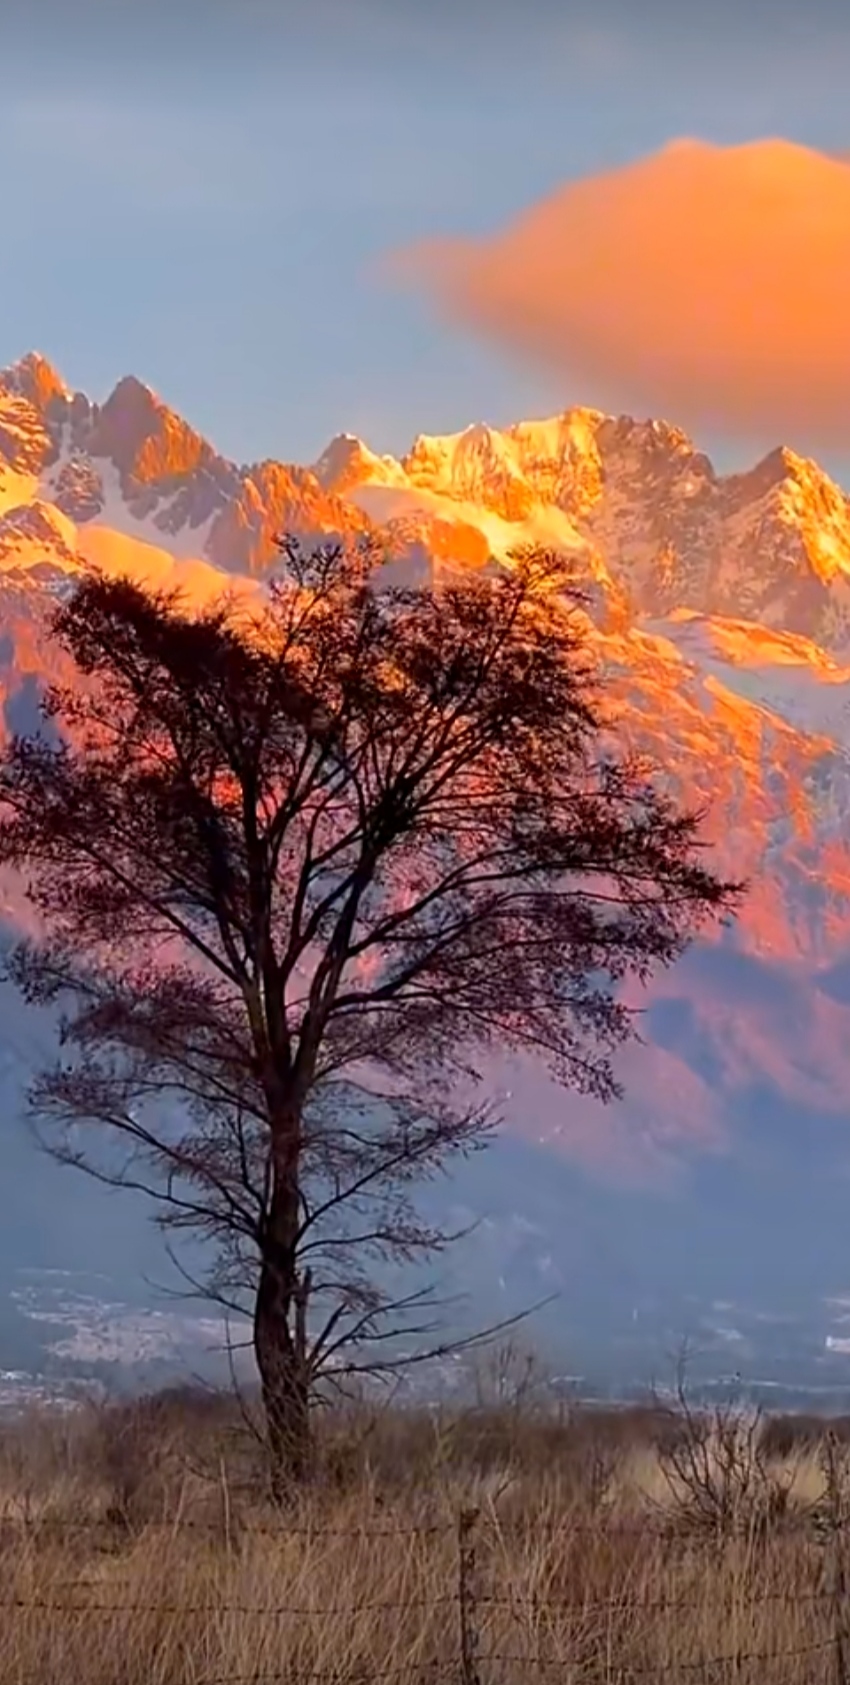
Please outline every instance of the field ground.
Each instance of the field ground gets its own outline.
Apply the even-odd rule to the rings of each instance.
[[[366,1685],[375,1680],[493,1685],[708,1681],[708,1685],[850,1685],[850,1527],[850,1487],[844,1449],[850,1426],[841,1422],[828,1442],[823,1423],[783,1420],[761,1425],[731,1412],[681,1419],[655,1409],[608,1412],[481,1407],[451,1414],[353,1409],[323,1421],[319,1470],[310,1489],[276,1512],[265,1498],[261,1451],[232,1400],[212,1395],[175,1393],[139,1403],[9,1422],[0,1437],[0,1685],[260,1685],[261,1681]]]

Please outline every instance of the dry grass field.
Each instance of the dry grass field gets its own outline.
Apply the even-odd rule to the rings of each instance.
[[[816,1423],[757,1424],[731,1413],[677,1421],[660,1411],[574,1412],[483,1408],[451,1414],[352,1411],[323,1423],[320,1470],[310,1490],[277,1512],[265,1500],[260,1450],[229,1399],[177,1393],[130,1405],[32,1417],[0,1431],[0,1685],[247,1685],[251,1682],[457,1681],[459,1685],[708,1681],[768,1685],[850,1685],[850,1608],[845,1608],[845,1423],[829,1446]]]

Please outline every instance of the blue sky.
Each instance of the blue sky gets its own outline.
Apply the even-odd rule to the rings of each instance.
[[[241,460],[271,455],[310,460],[337,430],[359,431],[378,449],[403,450],[417,431],[444,431],[482,418],[497,423],[595,398],[590,391],[534,375],[434,321],[420,298],[393,291],[375,271],[384,252],[425,236],[490,231],[564,180],[650,152],[677,134],[731,143],[776,133],[832,152],[849,150],[850,24],[829,0],[786,11],[781,0],[723,0],[689,11],[686,4],[527,0],[522,9],[474,0],[278,0],[171,0],[19,0],[5,0],[0,142],[3,170],[0,275],[0,363],[37,346],[53,359],[71,382],[99,397],[128,370],[149,381],[223,450]],[[702,441],[725,455],[723,440]]]

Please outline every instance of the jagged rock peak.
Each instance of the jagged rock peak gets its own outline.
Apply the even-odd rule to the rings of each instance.
[[[360,437],[349,432],[343,432],[333,438],[313,466],[312,472],[324,490],[341,495],[353,486],[375,481],[387,484],[401,484],[406,480],[401,465],[394,457],[374,453]]]
[[[92,456],[108,456],[124,474],[139,482],[146,483],[191,473],[200,467],[209,467],[221,461],[212,446],[160,398],[152,388],[130,374],[119,381],[99,412],[88,446]]]
[[[40,352],[32,351],[0,372],[0,386],[26,399],[43,413],[55,399],[70,400],[71,391],[53,364]]]

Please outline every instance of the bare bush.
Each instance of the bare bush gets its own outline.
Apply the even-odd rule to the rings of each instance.
[[[683,1525],[725,1538],[763,1532],[776,1526],[788,1514],[793,1486],[793,1472],[780,1467],[767,1452],[763,1412],[730,1400],[705,1408],[694,1408],[682,1379],[677,1386],[675,1409],[670,1412],[670,1430],[658,1445],[658,1463],[672,1507]]]

